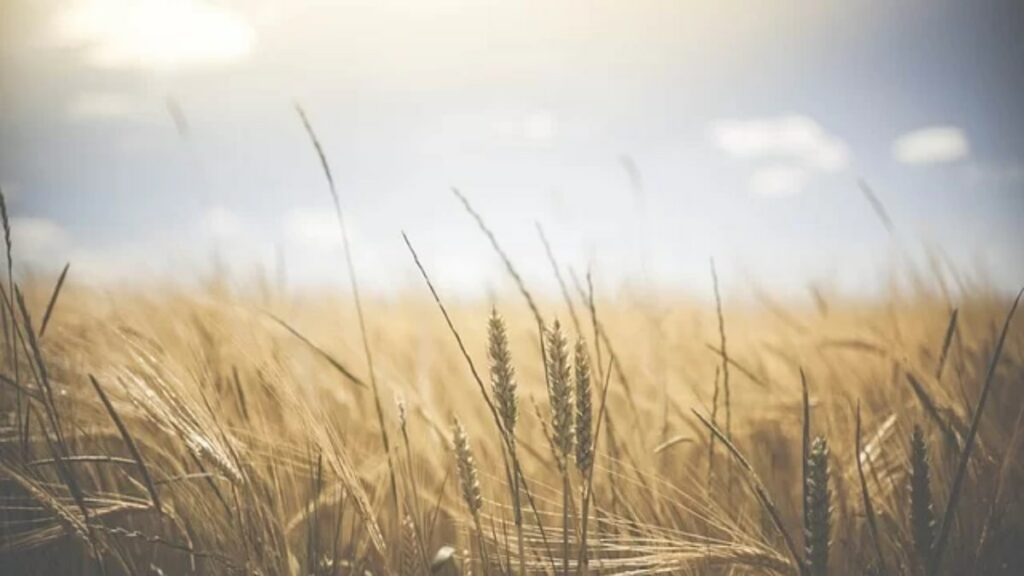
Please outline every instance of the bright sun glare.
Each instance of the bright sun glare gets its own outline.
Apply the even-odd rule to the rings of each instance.
[[[80,0],[56,16],[54,30],[58,42],[71,46],[87,46],[88,59],[95,65],[103,67],[141,67],[159,69],[171,69],[186,66],[224,63],[239,59],[251,51],[255,42],[255,33],[248,24],[231,13],[198,0]]]

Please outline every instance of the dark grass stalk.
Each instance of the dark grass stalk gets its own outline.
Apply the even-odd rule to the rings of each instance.
[[[720,383],[721,367],[716,365],[714,377],[710,417],[711,423],[717,426],[718,411],[720,391]],[[709,437],[708,448],[708,460],[707,483],[707,488],[710,494],[714,482],[716,446],[717,437],[713,434]]]
[[[940,526],[933,553],[929,564],[930,572],[935,574],[940,566],[950,532],[966,474],[971,453],[976,439],[982,415],[995,378],[995,374],[1010,325],[1024,290],[1023,288],[1017,295],[1006,317],[990,362],[980,396],[972,418],[971,425],[966,438],[954,480]]]
[[[486,224],[481,216],[472,206],[464,195],[457,188],[452,188],[453,193],[476,223],[502,261],[508,274],[513,280],[530,309],[536,323],[538,348],[543,366],[547,365],[548,359],[545,347],[545,334],[546,330],[544,320],[536,303],[525,283],[505,251],[501,247],[495,235]],[[551,385],[547,371],[544,370],[545,381],[548,389]]]
[[[326,361],[346,379],[360,387],[366,389],[371,388],[364,380],[357,376],[349,369],[322,348],[310,340],[304,335],[282,319],[269,312],[264,312],[267,316],[286,330]]]
[[[762,377],[757,375],[752,370],[741,363],[734,357],[728,357],[728,364],[737,370],[741,374],[746,377],[752,382],[762,388],[768,391],[772,387],[770,383]],[[705,343],[705,347],[719,357],[723,355],[721,349],[709,343]]]
[[[503,576],[511,575],[512,569],[511,547],[509,543],[508,528],[507,523],[503,517],[500,523],[501,524],[502,542],[505,550]],[[493,516],[490,520],[491,525],[492,537],[496,543],[498,541],[495,525]]]
[[[466,197],[457,188],[451,188],[452,192],[475,221],[480,229],[488,239],[493,248],[502,260],[507,271],[513,279],[517,287],[527,303],[538,325],[544,327],[543,318],[535,301],[530,293],[525,287],[525,283],[513,265],[511,260],[498,242],[496,237],[486,224],[480,215],[471,205]]]
[[[614,370],[615,376],[621,383],[626,397],[627,403],[635,422],[640,422],[639,410],[635,400],[630,382],[626,375],[619,359],[603,325],[598,319],[596,307],[594,303],[594,292],[591,275],[588,270],[587,278],[588,290],[585,294],[577,281],[576,288],[581,299],[585,300],[588,304],[594,336],[594,341],[599,369],[603,366],[602,357],[602,343],[611,360],[609,366]],[[604,379],[600,373],[599,378]]]
[[[858,476],[860,484],[863,504],[864,509],[878,563],[878,576],[887,576],[888,572],[882,547],[875,511],[870,497],[869,490],[865,477],[861,460],[861,418],[860,401],[858,400],[856,407],[855,430],[855,454]]]
[[[471,515],[480,552],[482,565],[486,574],[488,565],[480,514],[482,506],[482,498],[475,461],[466,431],[456,416],[453,426],[453,433],[452,446],[455,454],[461,493],[465,504]]]
[[[521,276],[516,269],[508,255],[502,248],[495,235],[486,224],[481,216],[472,206],[464,195],[457,188],[452,188],[453,193],[461,203],[467,212],[474,220],[480,230],[487,238],[492,247],[502,261],[507,272],[514,282],[530,309],[536,323],[538,348],[542,365],[547,366],[547,353],[545,349],[545,323],[537,305]],[[544,373],[547,387],[551,386],[546,369]]]
[[[421,262],[406,233],[402,232],[403,240],[413,259],[416,266],[425,282],[449,329],[452,334],[478,388],[491,414],[506,449],[510,451],[513,440],[503,424],[502,419],[490,397],[475,365],[464,344],[460,334],[454,325],[448,312]],[[546,532],[531,491],[520,462],[516,459],[512,463],[516,475],[533,513],[545,547],[550,551]]]
[[[469,354],[460,334],[454,325],[448,312],[421,262],[406,233],[402,231],[402,237],[413,258],[415,264],[423,277],[436,304],[439,308],[446,323],[455,340],[460,352],[470,369],[472,377],[478,386],[478,389],[488,408],[503,440],[506,444],[510,442],[509,433],[505,428],[502,419],[493,402]]]
[[[800,369],[800,376],[802,392],[802,426],[801,443],[802,449],[801,453],[802,501],[804,504],[804,513],[803,518],[805,527],[808,522],[808,511],[806,503],[808,502],[808,466],[811,442],[810,435],[811,418],[808,385],[805,373],[802,367]]]
[[[557,319],[545,336],[549,353],[546,366],[550,409],[552,441],[562,478],[563,490],[563,576],[569,576],[569,536],[570,528],[569,509],[571,502],[570,461],[573,457],[574,439],[574,393],[570,370],[566,340],[563,335]]]
[[[569,507],[572,506],[571,486],[568,467],[562,470],[563,490],[563,498],[562,511],[563,523],[562,527],[563,541],[563,576],[569,576],[569,563],[570,553],[569,534],[571,530]]]
[[[891,237],[895,237],[896,233],[895,227],[884,205],[873,191],[862,178],[858,182],[858,186],[883,226]]]
[[[1024,405],[1021,406],[1015,421],[1014,430],[1000,465],[997,477],[997,482],[976,548],[975,557],[975,573],[984,575],[987,546],[990,535],[997,532],[1004,511],[1000,507],[1015,456],[1020,454],[1021,441],[1024,436]]]
[[[106,574],[105,562],[103,560],[103,553],[104,547],[96,534],[85,498],[85,494],[73,470],[67,465],[66,460],[69,454],[62,438],[57,435],[56,442],[52,439],[40,419],[40,429],[57,467],[58,475],[67,487],[79,510],[92,553],[102,574]]]
[[[935,375],[936,381],[941,381],[942,376],[950,348],[955,334],[957,330],[958,322],[958,309],[954,308],[951,313],[943,341],[940,356],[938,361]]]
[[[18,394],[22,394],[28,398],[41,402],[45,401],[42,396],[31,390],[26,388],[22,385],[17,383],[11,378],[0,373],[0,382],[16,391]]]
[[[593,496],[593,483],[594,467],[592,462],[584,474],[583,498],[581,508],[581,541],[579,565],[581,574],[585,576],[589,565],[589,556],[587,548],[589,511],[589,506]],[[607,395],[610,383],[611,367],[610,365],[602,373],[606,375],[602,383],[601,399],[595,424],[591,452],[595,458],[602,424],[605,418]]]
[[[560,287],[561,294],[570,314],[575,329],[577,334],[583,333],[580,321],[575,306],[569,293],[568,288],[554,255],[553,251],[541,225],[538,221],[536,225],[537,232],[545,250],[546,256],[552,268],[553,273]]]
[[[136,464],[150,495],[152,503],[159,515],[163,513],[159,496],[148,469],[134,440],[106,394],[96,378],[91,373],[88,377],[123,439]]]
[[[340,200],[328,162],[322,147],[303,109],[296,104],[297,112],[318,156],[328,184],[343,242],[343,248],[350,286],[355,304],[362,343],[373,394],[381,439],[388,463],[392,498],[397,518],[400,509],[395,472],[377,379],[375,373],[372,354],[367,331],[364,311],[361,300],[356,273],[352,258],[348,232],[341,206]]]
[[[588,353],[584,342],[581,337],[577,342],[574,355],[575,385],[575,401],[576,467],[584,481],[594,463],[593,426],[593,412],[591,378],[591,373]],[[587,554],[585,537],[581,537],[580,544],[580,554],[582,558],[578,571],[582,574],[586,573]],[[585,515],[587,507],[585,483],[580,490],[581,500],[580,509]],[[586,523],[585,516],[580,522]]]
[[[57,438],[58,446],[62,452],[62,456],[68,456],[59,414],[56,408],[52,387],[47,373],[46,366],[33,329],[30,315],[26,306],[20,289],[15,287],[16,298],[21,316],[25,335],[23,342],[33,373],[42,392],[43,404],[49,421]]]
[[[437,492],[437,498],[434,504],[433,509],[427,524],[426,538],[429,542],[433,540],[434,532],[438,518],[439,518],[444,498],[445,490],[451,477],[451,469],[446,469],[445,475]]]
[[[727,438],[732,439],[731,396],[729,366],[725,325],[722,302],[719,287],[719,282],[716,267],[713,259],[710,259],[710,268],[716,305],[716,311],[721,353],[722,387],[724,394],[725,424],[725,430]],[[733,477],[731,460],[727,468],[727,498],[731,508]]]
[[[307,569],[310,573],[315,574],[317,570],[318,544],[319,546],[317,530],[319,521],[319,503],[323,482],[323,466],[322,453],[318,452],[313,477],[310,479],[312,484],[311,505],[312,503],[312,513],[306,516],[308,522],[307,533],[307,549],[306,553]]]
[[[250,421],[250,416],[247,402],[243,387],[242,387],[237,366],[233,365],[232,368],[232,383],[234,387],[239,408],[244,421],[248,424]]]
[[[591,272],[588,268],[586,276],[587,289],[584,290],[575,272],[570,267],[570,272],[578,297],[584,302],[590,319],[594,342],[597,365],[599,371],[598,376],[599,381],[604,381],[604,375],[600,372],[603,368],[602,351],[597,318],[596,306],[594,300],[594,291]]]
[[[4,239],[6,260],[7,282],[7,292],[13,298],[15,288],[13,278],[13,248],[10,221],[5,195],[0,189],[0,220],[2,220]],[[8,307],[13,319],[13,302],[5,298],[4,304]]]
[[[943,417],[936,402],[931,396],[920,382],[909,371],[905,373],[907,380],[926,413],[935,423],[942,432],[947,444],[955,451],[959,445],[960,440],[953,424]]]
[[[10,221],[6,199],[1,188],[0,190],[0,220],[2,220],[6,257],[6,262],[8,286],[8,290],[12,295],[14,290],[13,275],[13,248]]]
[[[693,414],[709,429],[711,433],[719,439],[746,473],[749,482],[758,500],[769,515],[776,529],[782,537],[788,553],[801,576],[808,576],[805,566],[791,536],[785,527],[777,507],[763,483],[749,462],[738,449],[725,435],[720,429],[697,411],[692,409]]]
[[[4,311],[4,326],[12,368],[15,387],[19,389],[15,399],[16,424],[19,431],[23,429],[27,430],[28,417],[26,404],[24,409],[25,413],[23,417],[23,401],[20,389],[20,373],[17,342],[18,336],[18,322],[14,307],[14,300],[15,287],[13,279],[13,248],[10,221],[6,198],[0,188],[0,221],[2,221],[6,260],[7,282],[7,289],[2,291]],[[27,454],[28,448],[28,439],[27,435],[20,439],[23,454]],[[8,330],[8,316],[10,325]]]
[[[106,455],[72,455],[65,459],[65,463],[71,464],[82,463],[103,463],[136,466],[137,462],[133,459]],[[27,461],[25,467],[32,468],[57,464],[56,460],[52,458],[46,458]]]
[[[45,333],[63,286],[70,267],[70,263],[66,263],[58,279],[47,305],[39,331],[39,338],[41,339]]]
[[[606,413],[608,392],[610,388],[613,358],[609,358],[608,366],[604,368],[600,335],[601,329],[594,297],[594,289],[591,271],[588,269],[586,276],[587,291],[584,292],[576,275],[572,274],[575,287],[580,298],[585,302],[589,315],[593,334],[599,380],[602,384],[601,397],[594,431],[593,450],[595,458],[603,424],[608,417]],[[582,543],[579,562],[582,570],[586,571],[589,560],[586,545],[588,537],[589,515],[589,506],[593,498],[594,466],[590,466],[585,478],[583,493],[581,539]],[[617,496],[615,485],[614,475],[610,474],[612,493],[612,512],[615,512]],[[609,419],[609,450],[615,452],[614,440],[611,436],[611,422]]]
[[[17,485],[35,501],[50,512],[68,532],[72,533],[86,545],[90,547],[92,543],[88,534],[87,527],[83,519],[77,517],[70,507],[66,506],[47,492],[41,482],[37,480],[30,474],[22,470],[4,454],[0,454],[0,469],[6,481]]]
[[[348,497],[348,493],[346,492],[340,504],[336,506],[337,512],[336,514],[337,518],[332,540],[331,565],[332,570],[336,571],[339,564],[339,542],[341,538],[346,507]]]
[[[398,401],[398,407],[400,430],[404,444],[408,476],[412,487],[412,510],[415,517],[410,517],[423,568],[429,572],[429,560],[425,554],[425,544],[420,526],[423,520],[419,505],[421,500],[419,486],[413,466],[413,459],[411,451],[411,444],[408,432],[408,422],[404,402]]]

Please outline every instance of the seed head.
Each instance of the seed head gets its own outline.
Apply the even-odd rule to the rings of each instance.
[[[422,553],[419,546],[416,531],[416,527],[413,518],[407,514],[402,521],[401,544],[401,554],[399,572],[400,576],[421,576],[422,558]]]
[[[576,466],[581,473],[587,473],[593,464],[594,451],[593,438],[591,375],[589,358],[585,344],[581,337],[576,343],[574,358],[576,394],[576,419],[575,423],[576,443]]]
[[[459,479],[463,498],[469,510],[474,517],[477,517],[482,506],[482,498],[476,465],[472,453],[467,434],[460,420],[456,416],[453,427],[453,448],[455,453]]]
[[[395,402],[397,410],[400,429],[405,432],[407,425],[407,407],[404,398],[400,394],[396,393],[395,396]]]
[[[573,423],[574,419],[573,393],[566,339],[557,320],[551,330],[547,331],[547,369],[549,399],[551,411],[552,437],[553,442],[563,465],[573,453],[574,439]]]
[[[808,457],[805,511],[806,524],[805,529],[807,570],[810,576],[827,576],[830,538],[830,499],[828,483],[829,479],[828,460],[829,450],[826,439],[820,436],[814,439]]]
[[[930,487],[930,468],[926,442],[922,431],[919,426],[915,426],[911,435],[910,518],[915,548],[921,561],[927,562],[931,553],[935,538],[935,520]]]
[[[490,369],[491,386],[504,429],[509,436],[510,441],[514,442],[514,432],[517,420],[517,384],[515,378],[515,373],[511,360],[505,323],[496,310],[492,310],[488,325],[488,356],[491,364]]]

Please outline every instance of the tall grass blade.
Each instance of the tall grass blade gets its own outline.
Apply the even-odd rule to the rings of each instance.
[[[941,563],[951,529],[957,506],[963,486],[971,454],[977,435],[981,419],[995,376],[996,369],[1003,349],[1012,319],[1024,292],[1023,288],[1017,295],[1006,317],[990,361],[979,399],[973,415],[970,428],[966,437],[956,473],[947,504],[943,515],[929,568],[929,573],[936,573]]]

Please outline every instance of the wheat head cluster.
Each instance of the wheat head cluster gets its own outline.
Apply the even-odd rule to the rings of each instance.
[[[867,301],[816,290],[810,304],[781,302],[764,295],[740,302],[722,299],[713,266],[714,305],[634,289],[598,295],[588,274],[565,269],[541,235],[562,298],[537,298],[465,195],[455,194],[508,271],[510,291],[484,302],[451,300],[436,289],[410,238],[404,238],[424,290],[402,296],[361,298],[349,257],[350,290],[331,294],[233,288],[216,281],[197,289],[147,284],[132,288],[89,288],[65,268],[59,278],[18,274],[3,204],[7,263],[2,285],[3,359],[0,375],[0,574],[516,575],[625,574],[959,575],[1024,573],[1024,334],[1013,302],[966,278],[941,273]],[[334,193],[339,223],[348,250],[341,208]]]

